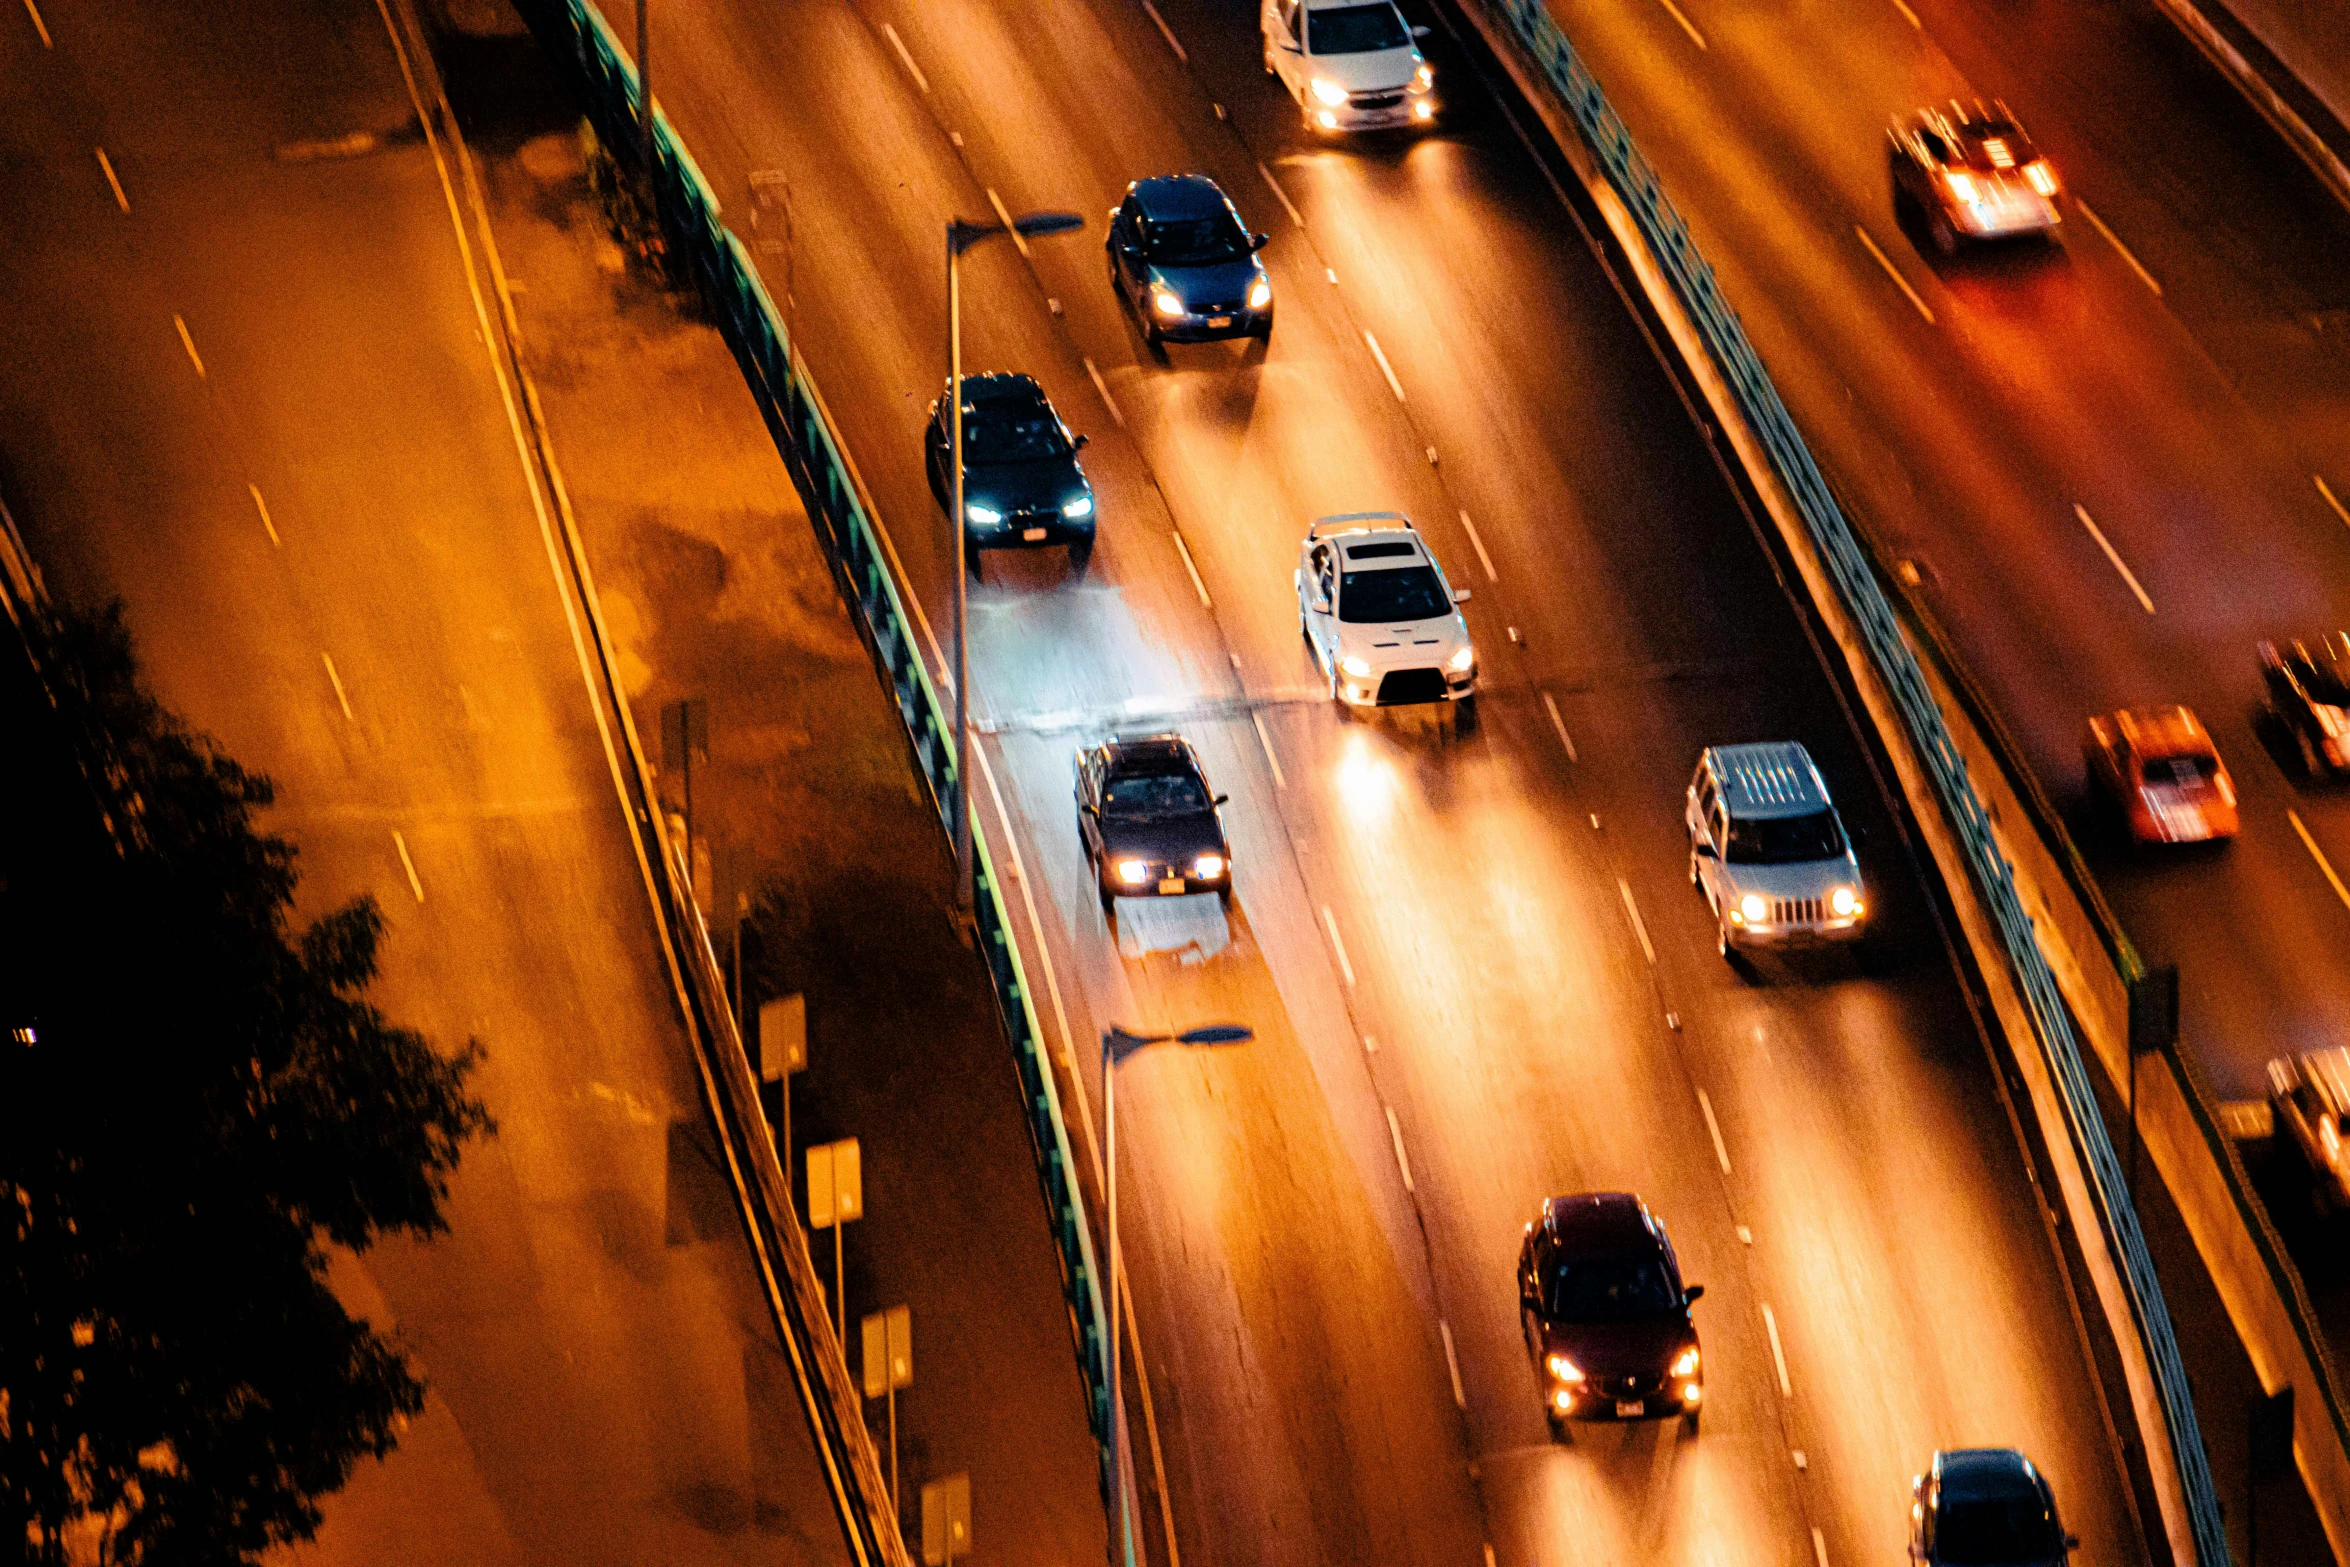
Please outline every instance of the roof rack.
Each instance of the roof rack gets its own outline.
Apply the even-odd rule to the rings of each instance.
[[[1350,530],[1347,526],[1374,522],[1390,522],[1400,524],[1407,530],[1413,528],[1410,519],[1404,514],[1392,511],[1367,511],[1358,513],[1335,514],[1315,519],[1309,526],[1308,541]]]

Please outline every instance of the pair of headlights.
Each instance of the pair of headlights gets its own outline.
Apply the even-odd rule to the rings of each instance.
[[[1546,1358],[1546,1368],[1553,1379],[1562,1383],[1579,1384],[1585,1380],[1585,1374],[1570,1358],[1562,1354],[1553,1353]],[[1696,1377],[1700,1367],[1700,1352],[1698,1346],[1691,1344],[1685,1348],[1672,1364],[1669,1373],[1672,1377],[1685,1379]]]
[[[1836,918],[1854,918],[1865,912],[1865,905],[1856,888],[1840,886],[1833,890],[1828,899],[1829,911]],[[1732,915],[1734,922],[1752,925],[1761,923],[1769,916],[1770,904],[1761,894],[1750,893],[1743,896]]]
[[[1062,516],[1071,520],[1080,520],[1091,516],[1094,510],[1094,502],[1091,494],[1081,494],[1060,507]],[[976,503],[966,503],[966,517],[969,522],[980,525],[992,525],[1002,520],[1002,512]]]
[[[1219,854],[1209,853],[1197,857],[1190,867],[1189,875],[1194,879],[1211,881],[1222,878],[1228,868],[1228,861]],[[1129,886],[1140,886],[1150,879],[1151,868],[1148,862],[1138,859],[1127,859],[1116,862],[1115,871],[1120,882]]]
[[[1333,109],[1345,106],[1349,102],[1350,92],[1346,87],[1329,79],[1317,77],[1310,82],[1310,90],[1313,97],[1322,104]],[[1433,70],[1428,64],[1420,63],[1405,91],[1416,95],[1429,92],[1433,86]]]
[[[1357,655],[1344,655],[1339,661],[1340,670],[1347,675],[1358,679],[1367,678],[1373,671],[1368,661]],[[1475,658],[1473,647],[1465,645],[1447,660],[1446,668],[1455,674],[1465,674],[1474,668]]]
[[[1152,290],[1152,306],[1159,315],[1171,318],[1181,317],[1189,313],[1189,308],[1181,298],[1169,289],[1159,285]],[[1259,277],[1252,284],[1246,298],[1247,309],[1260,311],[1269,307],[1273,298],[1269,280]]]

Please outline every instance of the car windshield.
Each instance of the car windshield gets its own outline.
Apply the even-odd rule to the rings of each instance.
[[[1806,863],[1841,857],[1845,852],[1844,836],[1833,812],[1823,811],[1800,816],[1767,818],[1732,818],[1730,822],[1726,858],[1733,863],[1772,865]]]
[[[1618,1322],[1645,1318],[1676,1310],[1681,1305],[1660,1256],[1602,1257],[1555,1266],[1550,1281],[1550,1311],[1555,1320],[1572,1323]]]
[[[966,463],[976,465],[1034,460],[1067,455],[1071,446],[1056,417],[1046,408],[1000,408],[983,404],[974,409],[967,406],[963,429]]]
[[[2308,695],[2314,702],[2339,707],[2350,707],[2350,672],[2328,658],[2313,658],[2302,665],[2301,672]]]
[[[1401,16],[1389,0],[1378,3],[1309,11],[1307,51],[1318,56],[1390,50],[1407,47],[1411,35]]]
[[[2157,785],[2190,785],[2211,780],[2217,775],[2218,765],[2216,758],[2203,755],[2181,755],[2149,759],[2142,767],[2143,782]]]
[[[1112,817],[1145,818],[1202,813],[1210,808],[1206,793],[1198,778],[1181,772],[1114,776],[1104,786],[1104,811]]]
[[[1248,236],[1229,210],[1210,217],[1150,223],[1148,230],[1147,258],[1156,265],[1195,266],[1242,260],[1251,253]]]
[[[1349,623],[1424,621],[1450,613],[1451,601],[1433,567],[1424,564],[1405,568],[1344,572],[1342,579],[1338,618]]]
[[[2035,1494],[2016,1494],[1996,1497],[1945,1498],[1940,1509],[1935,1541],[1935,1558],[1951,1567],[2008,1567],[2012,1564],[2054,1560],[2062,1554],[2061,1530],[2053,1513]]]

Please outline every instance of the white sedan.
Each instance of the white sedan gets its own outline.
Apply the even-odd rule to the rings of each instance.
[[[1325,516],[1311,525],[1301,548],[1301,564],[1295,575],[1301,632],[1328,681],[1331,697],[1353,708],[1473,700],[1477,687],[1477,660],[1469,630],[1457,606],[1471,597],[1467,589],[1452,589],[1408,517],[1391,511]]]

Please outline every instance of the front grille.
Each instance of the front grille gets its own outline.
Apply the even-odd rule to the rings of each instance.
[[[1772,921],[1779,924],[1818,924],[1827,916],[1823,900],[1814,897],[1775,901],[1773,908]]]
[[[1377,110],[1394,108],[1402,104],[1405,94],[1400,90],[1360,92],[1349,94],[1350,107],[1360,110]]]
[[[1432,668],[1393,670],[1382,679],[1377,700],[1382,706],[1443,701],[1446,694],[1446,684],[1442,671]]]

